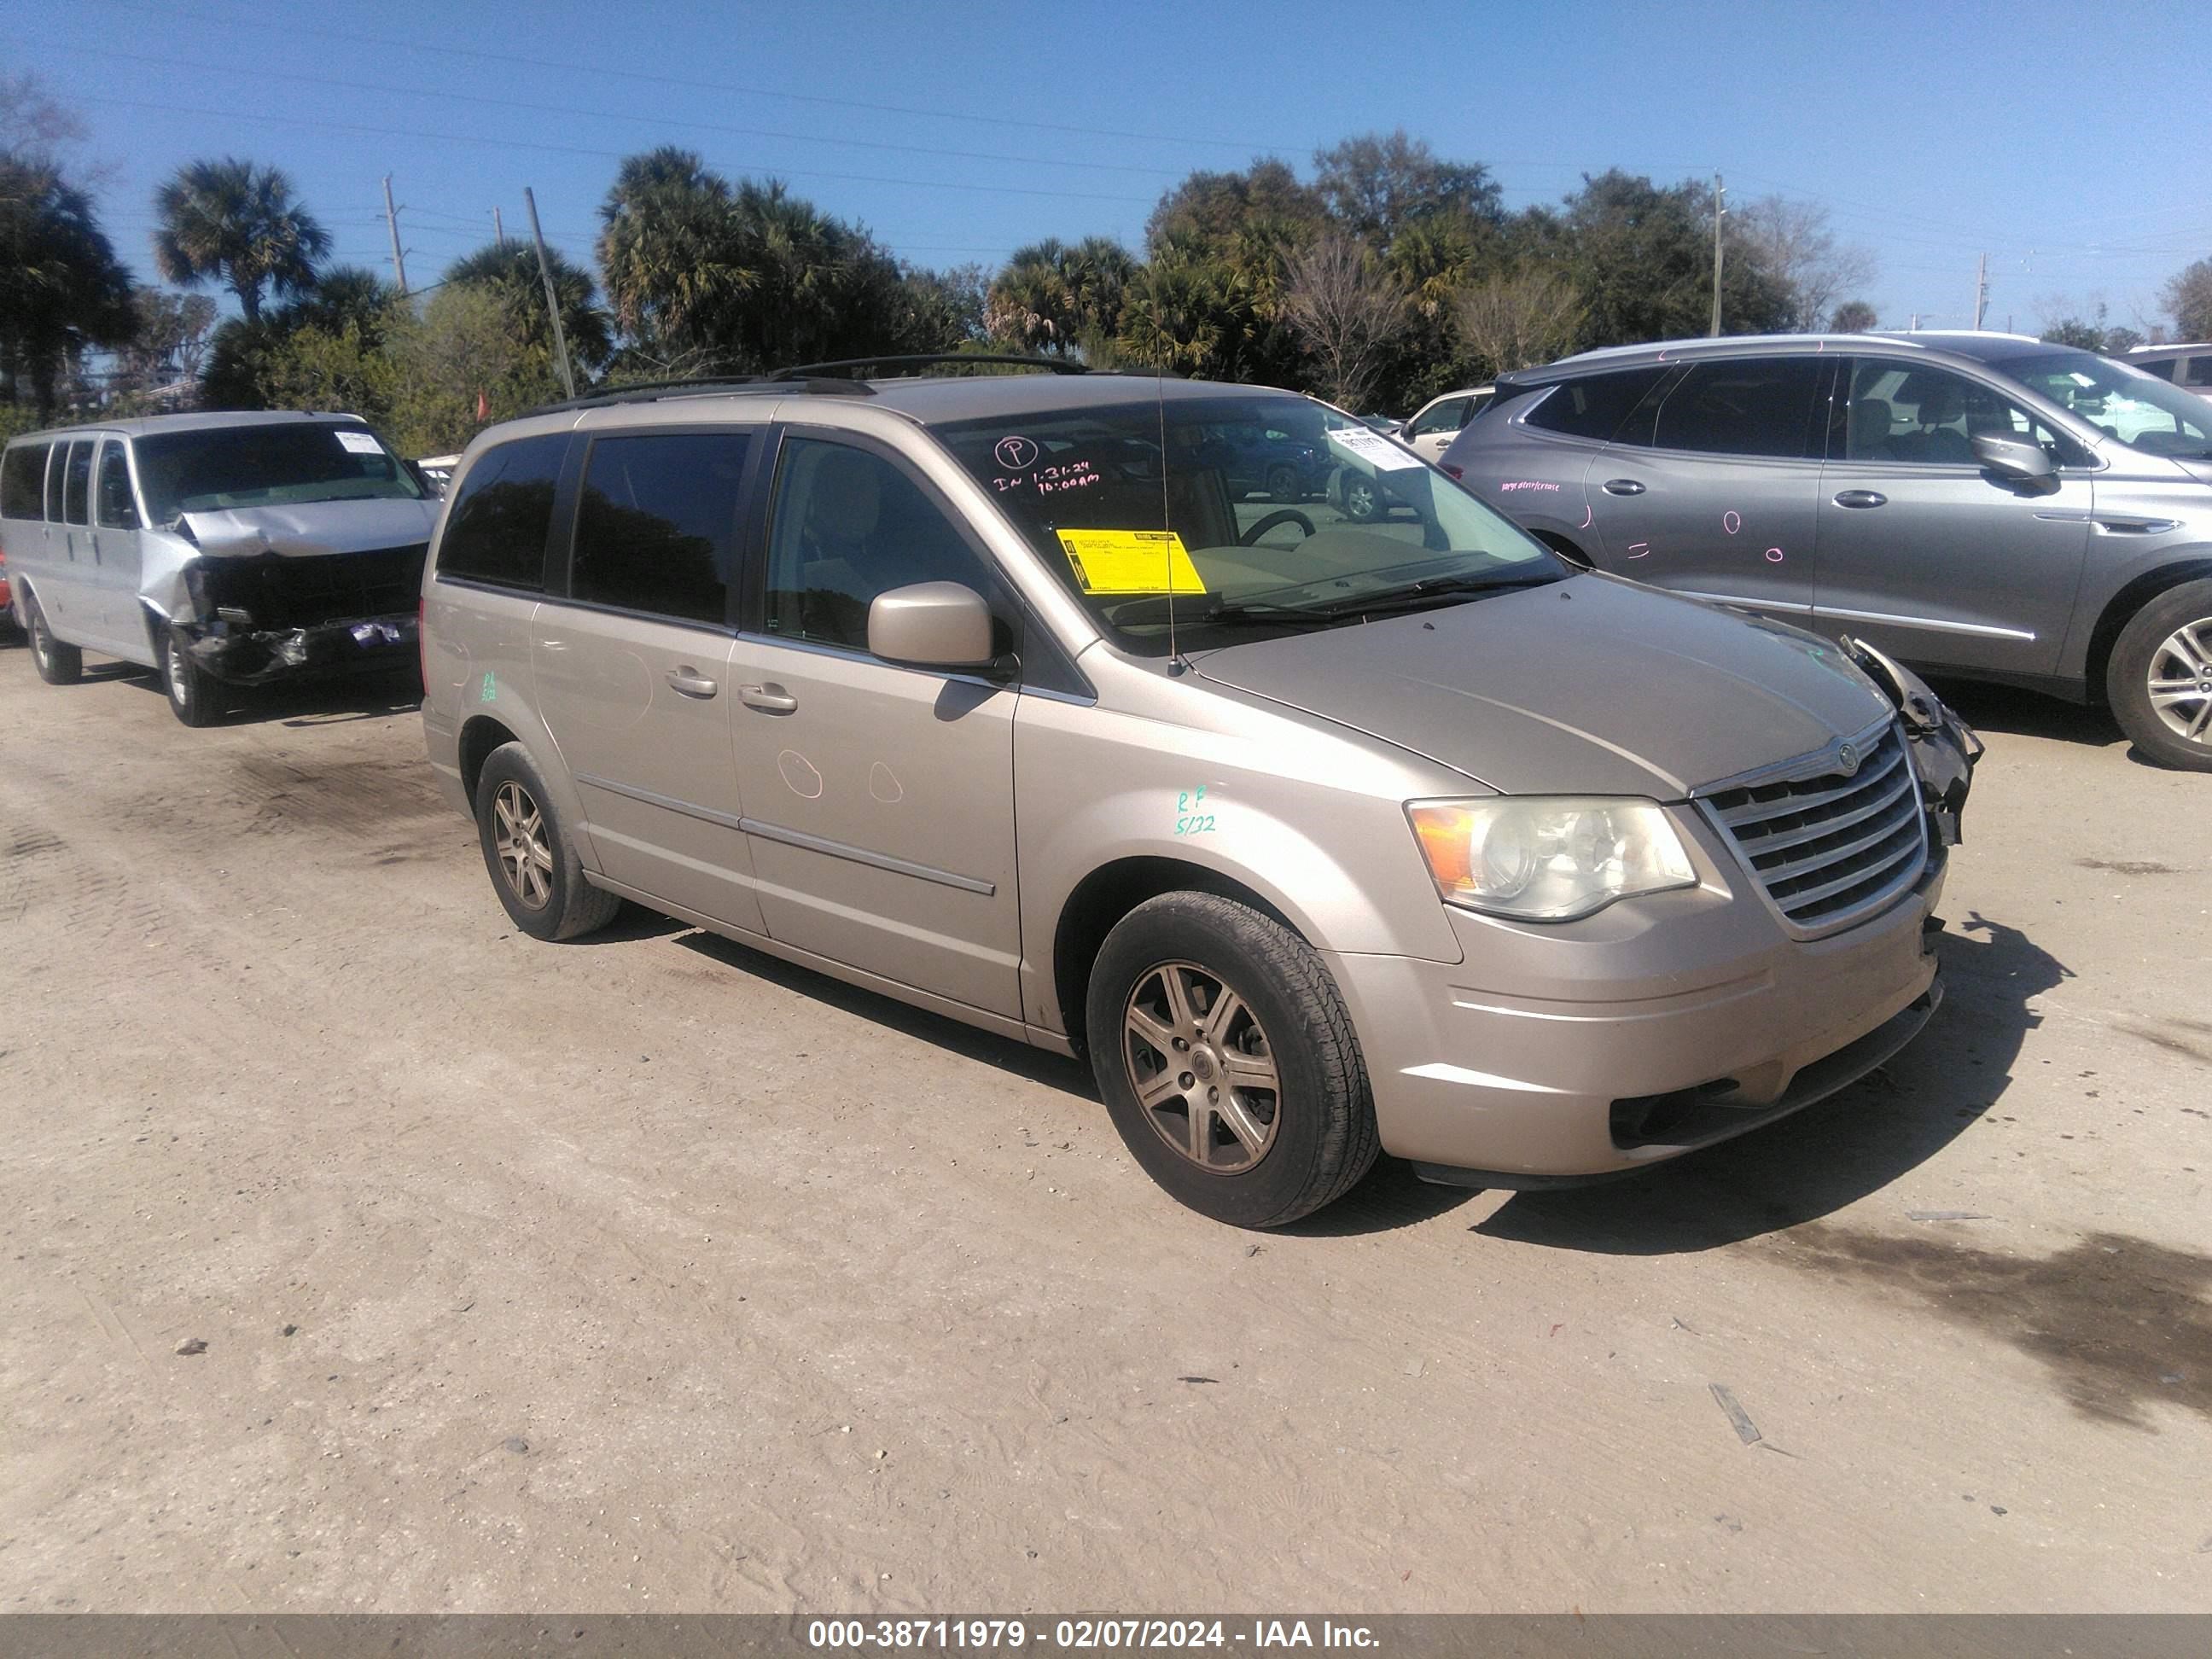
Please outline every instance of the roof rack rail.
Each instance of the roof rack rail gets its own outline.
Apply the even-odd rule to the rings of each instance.
[[[1057,374],[1082,374],[1091,372],[1085,364],[1038,356],[948,352],[866,357],[807,363],[778,371],[766,378],[775,381],[787,381],[830,374],[868,368],[908,368],[937,365],[1001,365],[1042,368]]]
[[[526,411],[532,416],[634,402],[647,402],[687,396],[751,394],[786,394],[796,391],[839,396],[873,396],[872,390],[864,384],[852,380],[803,378],[795,374],[754,375],[684,378],[610,385],[569,399],[558,400]]]

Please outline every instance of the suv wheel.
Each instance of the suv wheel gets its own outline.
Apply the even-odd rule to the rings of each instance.
[[[1128,913],[1107,936],[1091,975],[1085,1011],[1094,1073],[1117,1130],[1137,1162],[1178,1201],[1214,1219],[1249,1229],[1280,1226],[1321,1208],[1347,1192],[1373,1164],[1380,1146],[1367,1076],[1347,1010],[1320,957],[1289,929],[1245,905],[1218,896],[1182,891],[1153,898]]]
[[[217,721],[227,712],[228,700],[222,683],[192,660],[180,634],[173,628],[161,628],[159,634],[161,678],[173,714],[185,726],[204,727]]]
[[[1345,477],[1341,492],[1343,509],[1347,518],[1360,523],[1370,522],[1383,516],[1386,511],[1384,493],[1376,481],[1364,474],[1353,472]]]
[[[544,781],[521,743],[508,743],[494,750],[485,762],[476,788],[475,803],[483,853],[495,890],[516,927],[532,937],[548,941],[572,939],[605,926],[620,908],[620,897],[588,884],[565,829],[555,814]]]
[[[1298,475],[1295,469],[1287,465],[1278,465],[1268,470],[1266,481],[1267,494],[1271,501],[1277,503],[1293,503],[1301,498]]]
[[[2150,601],[2129,622],[2115,645],[2107,670],[2107,698],[2124,732],[2147,757],[2164,765],[2184,769],[2212,771],[2212,579],[2184,583]]]
[[[33,592],[26,596],[25,605],[30,642],[35,668],[43,682],[57,685],[75,683],[81,677],[82,664],[81,649],[56,640]]]

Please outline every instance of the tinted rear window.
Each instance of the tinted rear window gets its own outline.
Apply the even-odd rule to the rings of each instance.
[[[449,513],[436,559],[438,574],[538,591],[544,586],[545,550],[557,483],[569,438],[562,433],[513,441],[488,450],[471,470]]]
[[[1826,364],[1809,357],[1707,362],[1690,367],[1658,409],[1651,442],[1655,447],[1723,455],[1798,458],[1808,456],[1815,390]]]
[[[2175,380],[2179,361],[2172,358],[2141,360],[2124,359],[2147,374],[2170,381]]]
[[[1627,416],[1668,371],[1663,365],[1574,380],[1559,386],[1525,417],[1527,425],[1598,441],[1609,441]]]
[[[682,619],[716,623],[724,623],[736,555],[738,503],[750,438],[743,433],[652,434],[599,439],[592,444],[580,505],[570,582],[571,598]]]
[[[94,447],[88,440],[71,443],[63,472],[64,521],[73,526],[88,526],[91,466]]]
[[[0,517],[39,520],[44,517],[44,477],[48,448],[45,444],[21,444],[9,449],[0,465]]]

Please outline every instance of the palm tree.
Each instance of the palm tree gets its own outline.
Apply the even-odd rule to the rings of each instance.
[[[317,264],[331,248],[330,234],[295,199],[290,181],[282,171],[237,158],[188,162],[155,192],[155,204],[160,222],[153,239],[156,265],[164,277],[179,284],[217,280],[234,292],[248,322],[258,321],[264,289],[285,295],[310,288]]]
[[[0,265],[0,401],[14,403],[19,394],[19,376],[27,376],[40,417],[52,414],[60,369],[92,345],[121,346],[131,339],[137,327],[129,276],[95,220],[88,194],[68,183],[53,163],[0,152],[0,245],[7,252]]]
[[[667,373],[725,367],[718,349],[731,306],[750,291],[754,275],[732,264],[731,187],[692,151],[666,147],[625,159],[602,207],[597,252],[617,322],[642,356]]]
[[[544,281],[534,247],[519,241],[488,244],[448,265],[443,277],[448,285],[475,287],[495,293],[507,307],[525,346],[550,355],[551,339],[546,313]],[[546,257],[557,299],[562,333],[570,357],[579,368],[593,375],[604,368],[613,350],[609,313],[598,305],[596,287],[592,274],[556,250],[548,247]]]

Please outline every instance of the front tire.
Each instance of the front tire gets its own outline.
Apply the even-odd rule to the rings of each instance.
[[[25,604],[33,664],[41,679],[50,685],[72,684],[81,678],[82,665],[82,651],[55,638],[34,594],[27,595]]]
[[[1108,935],[1092,969],[1085,1000],[1093,1070],[1110,1115],[1130,1154],[1173,1198],[1214,1220],[1253,1230],[1281,1226],[1320,1209],[1346,1193],[1372,1166],[1380,1147],[1369,1080],[1348,1011],[1319,955],[1283,924],[1228,897],[1188,891],[1162,895],[1131,910]]]
[[[214,724],[228,712],[228,700],[224,684],[193,661],[179,631],[172,627],[160,629],[161,674],[170,707],[179,721],[189,727],[200,728]]]
[[[1354,474],[1346,478],[1341,489],[1342,506],[1346,517],[1355,523],[1367,523],[1381,519],[1387,511],[1383,490],[1378,482],[1363,474]]]
[[[1267,475],[1266,492],[1270,501],[1276,503],[1295,503],[1300,497],[1298,476],[1294,468],[1285,465],[1270,468]]]
[[[493,885],[516,927],[529,936],[549,942],[575,938],[607,925],[620,908],[620,897],[589,884],[565,827],[557,817],[544,779],[522,744],[513,741],[494,750],[485,762],[476,787],[475,804],[482,849]]]
[[[2212,771],[2212,579],[2183,583],[2154,599],[2131,618],[2116,641],[2107,669],[2107,699],[2124,732],[2145,756],[2160,764],[2179,769]]]

